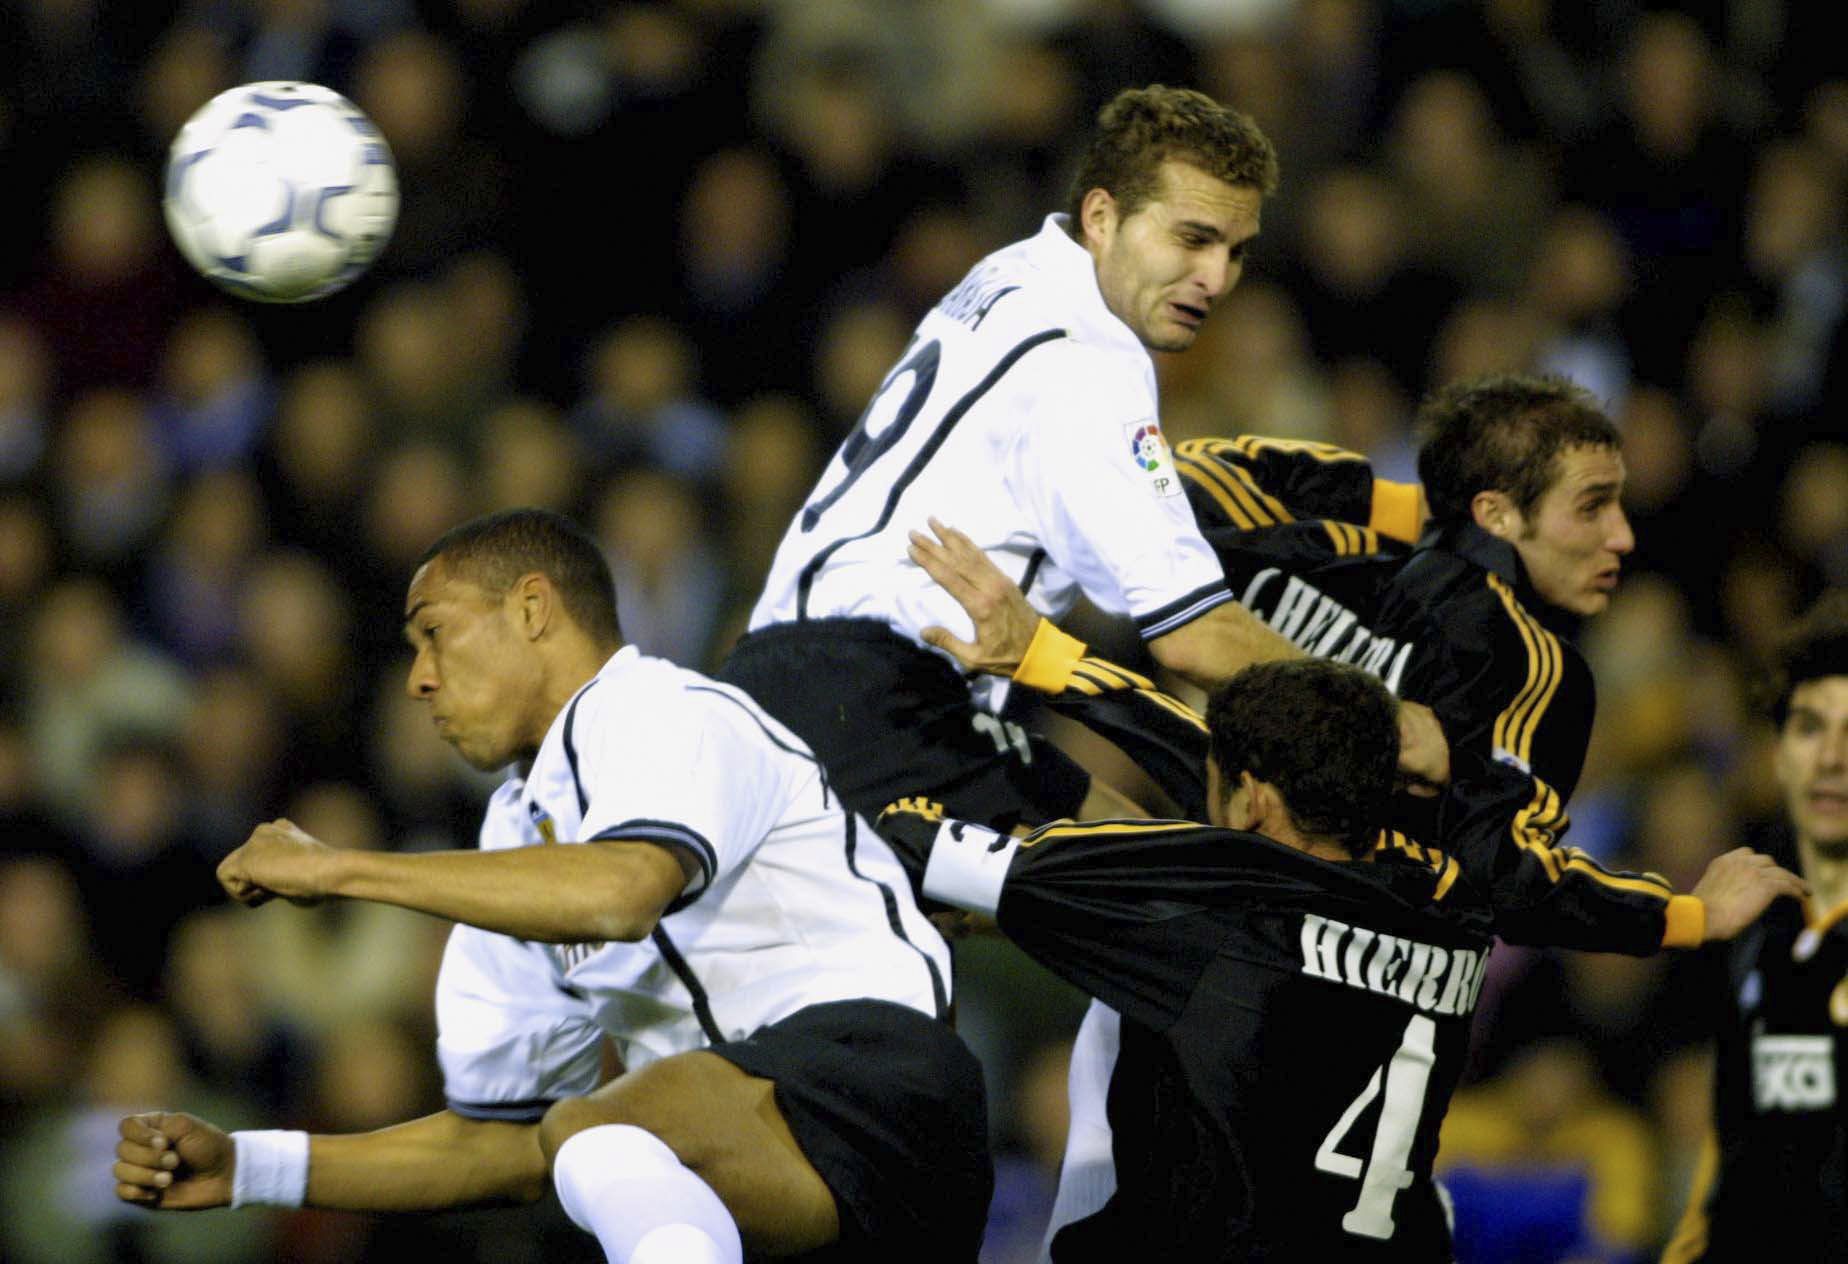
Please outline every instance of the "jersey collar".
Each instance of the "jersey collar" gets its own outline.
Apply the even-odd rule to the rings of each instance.
[[[1521,606],[1551,630],[1570,639],[1575,638],[1582,622],[1578,617],[1544,600],[1533,587],[1515,547],[1472,522],[1428,526],[1418,542],[1417,551],[1439,551],[1452,554],[1472,565],[1495,574],[1511,587]]]
[[[1060,292],[1067,313],[1068,332],[1089,343],[1110,345],[1148,359],[1148,352],[1127,324],[1108,309],[1098,284],[1095,259],[1068,232],[1069,217],[1061,212],[1047,215],[1039,233],[1027,242],[1027,255]]]

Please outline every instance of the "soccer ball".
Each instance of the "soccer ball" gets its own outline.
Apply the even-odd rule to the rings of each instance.
[[[340,94],[310,82],[267,81],[241,85],[214,96],[187,121],[169,149],[163,212],[177,247],[201,274],[232,294],[259,301],[290,303],[317,299],[341,289],[366,270],[388,240],[397,218],[399,198],[395,164],[377,128],[365,114]]]

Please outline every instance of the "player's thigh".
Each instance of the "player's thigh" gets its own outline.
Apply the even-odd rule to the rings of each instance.
[[[700,1051],[668,1058],[628,1073],[588,1095],[557,1102],[547,1113],[541,1134],[549,1155],[576,1131],[614,1122],[642,1128],[661,1140],[720,1197],[737,1222],[744,1241],[755,1254],[784,1255],[810,1251],[833,1242],[839,1234],[839,1219],[832,1192],[803,1152],[777,1106],[773,1081],[749,1074],[716,1054]]]

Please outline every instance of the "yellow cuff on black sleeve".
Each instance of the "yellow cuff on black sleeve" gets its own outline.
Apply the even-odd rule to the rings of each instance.
[[[1424,511],[1423,490],[1421,484],[1375,479],[1373,489],[1369,527],[1382,534],[1407,543],[1416,543],[1420,532]]]
[[[1691,895],[1674,895],[1668,901],[1662,946],[1666,948],[1691,948],[1700,946],[1705,940],[1706,914],[1704,904],[1699,898]]]
[[[1076,665],[1088,650],[1084,642],[1059,629],[1049,620],[1042,618],[1021,662],[1012,674],[1013,681],[1042,692],[1056,694],[1064,690]]]

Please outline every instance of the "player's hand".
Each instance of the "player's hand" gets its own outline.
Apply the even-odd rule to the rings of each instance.
[[[166,1210],[197,1210],[230,1205],[235,1148],[227,1132],[188,1114],[153,1112],[128,1116],[120,1121],[114,1174],[118,1199],[141,1206]]]
[[[1025,655],[1041,619],[1018,588],[966,534],[931,517],[928,521],[935,538],[914,530],[909,533],[908,556],[961,605],[974,623],[975,642],[962,641],[940,626],[926,627],[920,635],[927,644],[951,653],[966,671],[1010,676]]]
[[[330,894],[332,871],[339,852],[314,838],[288,820],[277,820],[258,826],[245,843],[226,857],[217,868],[217,877],[226,892],[241,903],[253,907],[279,896],[298,903],[312,903]]]
[[[1407,792],[1420,797],[1435,797],[1450,778],[1449,746],[1441,725],[1433,711],[1419,702],[1401,701],[1398,707],[1398,723],[1400,739],[1399,771],[1405,779]]]
[[[1720,855],[1710,863],[1692,892],[1705,905],[1705,937],[1708,941],[1730,939],[1758,920],[1773,900],[1786,896],[1803,899],[1810,893],[1806,881],[1780,866],[1769,856],[1742,846]]]

